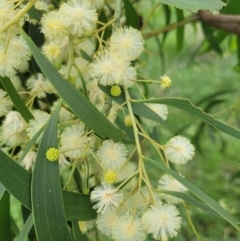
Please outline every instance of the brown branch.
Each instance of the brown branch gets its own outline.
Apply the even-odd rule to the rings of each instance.
[[[198,10],[198,15],[200,20],[208,24],[213,27],[219,28],[224,30],[235,34],[240,35],[240,16],[236,15],[226,15],[222,14],[214,15],[211,13],[207,11],[200,10],[199,12]]]

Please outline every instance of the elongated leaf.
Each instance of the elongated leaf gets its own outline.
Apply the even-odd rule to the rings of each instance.
[[[11,227],[10,210],[10,196],[8,192],[5,192],[1,200],[0,201],[0,240],[3,241],[13,241],[13,238],[11,234]]]
[[[171,175],[172,176],[182,184],[186,187],[187,187],[190,192],[191,192],[201,200],[205,203],[216,212],[224,219],[234,226],[236,229],[240,231],[240,226],[239,228],[238,222],[233,216],[220,206],[217,202],[207,195],[202,191],[194,185],[185,179],[176,172],[166,167],[163,163],[159,162],[158,162],[147,157],[144,157],[145,160],[156,166],[162,170],[166,173]]]
[[[33,216],[34,215],[30,214],[27,220],[23,226],[21,231],[20,232],[20,233],[16,241],[25,241],[28,236],[28,234],[31,229],[33,225]]]
[[[20,201],[23,205],[29,209],[31,209],[31,196],[30,192],[31,182],[31,174],[27,171],[24,169],[1,150],[0,151],[0,181],[3,185],[8,191],[10,193]]]
[[[79,118],[96,133],[103,138],[110,138],[115,141],[120,141],[123,136],[123,132],[115,127],[112,123],[105,118],[89,100],[82,95],[75,87],[61,76],[55,68],[43,54],[39,50],[29,37],[27,36],[25,32],[21,32],[24,38],[29,46],[36,61],[38,65],[44,74],[46,76],[62,98],[72,110],[78,118]]]
[[[31,210],[31,192],[30,194],[31,186],[31,179],[32,175],[22,167],[13,160],[0,149],[0,181],[2,184],[8,191],[12,195],[17,199],[27,208]],[[90,197],[82,194],[74,193],[66,191],[62,191],[64,205],[66,216],[68,221],[75,220],[83,220],[81,221],[91,220],[97,217],[96,213],[93,209],[90,201]]]
[[[0,185],[0,201],[6,189],[5,188],[1,182]]]
[[[182,49],[184,41],[184,25],[181,26],[176,29],[176,33],[177,37],[176,36],[177,46],[177,50],[180,52]],[[184,10],[176,9],[177,22],[180,22],[184,20],[184,16],[183,11]]]
[[[202,1],[196,0],[180,0],[182,1],[176,0],[160,0],[161,3],[177,7],[178,8],[188,10],[192,12],[196,12],[199,10],[208,10],[214,13],[217,13],[222,7],[226,5],[225,3],[219,0],[210,0],[212,1],[206,0],[200,0]]]
[[[211,208],[205,204],[191,197],[184,193],[172,191],[165,190],[161,190],[161,193],[163,193],[171,195],[181,199],[189,203],[206,211],[210,212],[210,213],[219,217],[221,217],[220,215]]]
[[[66,220],[63,203],[60,177],[59,168],[59,161],[52,162],[46,159],[46,153],[49,148],[53,147],[57,148],[57,131],[58,117],[62,102],[58,102],[60,103],[51,116],[44,133],[39,146],[36,159],[32,180],[32,208],[36,233],[39,241],[44,241],[48,240],[57,241],[55,240],[62,241],[71,240],[70,234],[68,230]]]
[[[201,119],[207,123],[211,125],[225,133],[237,138],[240,139],[240,130],[217,119],[216,119],[212,116],[206,113],[200,108],[192,104],[190,100],[182,98],[151,98],[153,99],[143,100],[134,100],[134,102],[143,103],[160,103],[175,107],[179,109],[181,109],[188,112]]]
[[[139,29],[140,25],[139,27],[139,19],[137,13],[132,5],[129,0],[123,0],[125,9],[126,17],[126,25],[129,26],[133,27],[134,28]]]
[[[34,119],[34,118],[32,114],[26,106],[16,90],[11,81],[8,77],[0,77],[2,83],[4,87],[4,88],[8,94],[13,103],[15,107],[27,123],[30,119]]]
[[[89,196],[82,194],[75,193],[66,191],[63,191],[63,198],[65,209],[65,210],[67,217],[68,220],[77,221],[85,221],[95,219],[97,216],[96,211],[93,210],[90,200]]]
[[[164,26],[166,26],[170,24],[171,16],[171,10],[169,6],[164,4],[162,4],[163,9],[165,17],[165,22]],[[163,33],[162,44],[164,44],[164,43],[169,32],[170,31],[167,31]]]

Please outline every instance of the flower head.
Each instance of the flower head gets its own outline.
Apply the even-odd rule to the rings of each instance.
[[[104,179],[106,183],[112,184],[116,182],[117,178],[117,173],[114,171],[110,170],[106,172],[104,176]]]
[[[109,85],[124,85],[130,88],[133,84],[132,80],[136,80],[136,70],[135,68],[131,66],[130,62],[118,57],[117,55],[109,51],[104,51],[106,52],[101,53],[95,57],[94,61],[90,64],[90,74],[92,78],[96,78],[100,84],[104,86]]]
[[[187,188],[184,186],[182,184],[172,177],[166,174],[164,174],[160,179],[158,182],[159,183],[158,188],[158,189],[162,189],[171,191],[182,192],[184,193],[187,192]],[[182,200],[182,199],[166,194],[162,193],[160,193],[160,197],[170,204],[176,204],[183,201]]]
[[[161,77],[160,80],[161,80],[160,83],[161,89],[164,89],[170,86],[171,84],[171,79],[167,76],[165,75]]]
[[[57,40],[61,41],[67,33],[66,28],[64,23],[64,19],[60,13],[56,11],[51,11],[50,13],[44,14],[41,20],[41,27],[42,25],[41,31],[45,36],[48,40]]]
[[[60,142],[61,144],[61,151],[65,153],[64,154],[70,158],[76,159],[77,158],[81,158],[84,153],[85,153],[89,139],[88,137],[84,136],[84,125],[82,124],[76,124],[66,128],[63,132],[61,136]]]
[[[25,169],[29,171],[31,167],[33,167],[34,164],[36,159],[36,152],[34,151],[29,151],[21,163],[21,165],[25,167]]]
[[[85,34],[87,32],[94,30],[96,25],[97,19],[97,13],[95,8],[93,8],[88,0],[70,0],[66,3],[63,3],[60,8],[60,10],[59,10],[63,17],[65,26],[68,28],[69,32],[70,33],[74,35],[81,36]]]
[[[133,60],[137,58],[141,53],[143,51],[143,47],[144,41],[140,31],[131,27],[125,27],[121,28],[117,28],[113,33],[110,39],[110,51],[115,52],[119,55],[128,60]]]
[[[132,119],[130,115],[126,115],[128,116],[125,116],[124,120],[124,124],[129,127],[132,126]]]
[[[27,84],[28,89],[32,90],[31,91],[31,94],[35,96],[35,95],[39,98],[44,98],[46,97],[46,93],[51,94],[55,91],[53,87],[48,80],[46,80],[44,76],[40,73],[37,73],[35,77],[35,75],[33,75],[28,79],[26,84]]]
[[[114,211],[110,209],[109,210],[105,210],[107,211],[103,213],[105,214],[98,215],[97,222],[97,227],[99,231],[109,237],[113,236],[112,235],[112,230],[115,225],[115,223],[118,218],[118,214],[114,209]]]
[[[179,136],[175,136],[169,140],[165,146],[165,154],[169,161],[170,161],[176,164],[185,164],[190,160],[191,160],[194,155],[195,148],[194,147],[186,137]]]
[[[97,156],[100,160],[103,166],[108,170],[119,170],[123,165],[126,159],[127,151],[127,150],[124,144],[120,143],[115,143],[111,140],[106,140],[102,142],[102,144],[97,152]]]
[[[115,97],[119,96],[121,93],[122,92],[120,86],[116,85],[112,86],[110,90],[110,94]]]
[[[104,183],[100,186],[95,187],[93,191],[92,190],[91,195],[90,197],[92,202],[97,202],[93,207],[95,210],[96,208],[98,213],[103,213],[107,210],[111,209],[115,209],[119,207],[119,206],[123,200],[123,194],[116,191],[112,185],[105,183]]]
[[[48,160],[54,162],[52,161],[57,161],[60,155],[59,150],[53,147],[51,148],[49,148],[46,153],[46,157]]]
[[[13,105],[13,104],[9,98],[5,97],[6,96],[6,92],[1,89],[0,90],[0,117],[6,115],[11,109]]]
[[[169,239],[167,238],[172,238],[177,235],[178,230],[180,229],[181,223],[181,217],[179,216],[179,212],[175,206],[171,205],[163,205],[163,204],[159,202],[157,206],[158,207],[152,206],[143,214],[142,219],[142,223],[144,228],[148,233],[152,234],[153,238],[157,240],[166,241]]]
[[[16,70],[15,69],[20,63],[20,59],[16,57],[16,55],[13,51],[9,50],[10,51],[5,52],[5,50],[4,46],[0,46],[0,76],[5,77],[7,76],[8,77],[15,74]]]
[[[135,214],[134,218],[132,214],[131,213],[131,212],[128,212],[115,221],[115,224],[112,231],[114,240],[119,241],[141,241],[145,240],[147,235],[145,230],[142,227],[142,225],[140,220]]]

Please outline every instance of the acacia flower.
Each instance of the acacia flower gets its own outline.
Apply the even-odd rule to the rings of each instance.
[[[137,58],[141,53],[143,51],[143,47],[144,41],[140,31],[131,27],[125,27],[121,28],[117,28],[113,33],[111,36],[110,41],[110,51],[115,52],[119,55],[128,60],[133,60]]]
[[[6,115],[11,109],[13,105],[13,104],[10,99],[6,97],[6,92],[1,89],[0,90],[0,117]]]
[[[153,238],[157,240],[166,241],[170,238],[172,238],[176,236],[178,231],[179,231],[181,224],[181,217],[179,216],[179,212],[175,206],[171,205],[165,205],[159,202],[157,206],[158,207],[152,206],[143,214],[142,219],[142,223],[145,230],[150,234],[152,234]]]
[[[160,80],[161,80],[160,83],[161,89],[164,89],[170,86],[171,84],[171,79],[167,76],[165,75],[161,77]]]
[[[31,140],[35,134],[46,124],[49,118],[49,114],[43,111],[39,110],[34,110],[33,113],[34,119],[31,119],[28,124],[27,131],[28,136],[29,136]],[[40,139],[42,135],[42,134],[41,135],[37,140],[38,143]]]
[[[101,184],[103,185],[95,187],[91,194],[90,198],[92,202],[96,203],[93,207],[93,208],[98,210],[96,211],[99,213],[105,213],[105,211],[111,209],[117,209],[123,200],[123,194],[116,191],[114,187],[110,184],[104,183]]]
[[[115,97],[119,96],[121,93],[122,92],[120,86],[116,85],[112,86],[110,90],[110,94]]]
[[[133,83],[132,81],[136,79],[136,69],[129,64],[131,63],[117,56],[117,55],[107,50],[97,55],[94,60],[90,65],[90,73],[91,77],[97,79],[100,84],[104,86],[111,85],[124,85],[128,87],[132,87]]]
[[[15,74],[16,72],[15,68],[20,64],[20,60],[13,51],[9,50],[6,53],[4,48],[5,47],[0,45],[0,76],[5,77],[10,77],[10,76]]]
[[[109,209],[105,211],[104,214],[98,215],[97,220],[97,227],[99,231],[110,238],[112,237],[112,230],[115,225],[115,223],[118,218],[118,213],[114,210]]]
[[[48,160],[54,162],[52,161],[57,161],[60,155],[59,150],[53,147],[51,148],[49,148],[46,153],[46,157]]]
[[[170,161],[176,164],[185,164],[189,161],[191,160],[194,155],[195,148],[194,147],[186,137],[179,136],[175,136],[168,141],[165,146],[165,154],[169,161]]]
[[[96,24],[97,20],[97,13],[95,8],[93,8],[88,0],[70,0],[66,3],[63,3],[60,8],[59,12],[61,13],[64,20],[64,24],[68,29],[70,34],[76,35],[80,37],[86,33],[91,31],[95,29]]]
[[[41,31],[45,36],[48,40],[57,40],[62,41],[65,36],[66,36],[67,32],[64,22],[65,20],[61,14],[57,11],[51,11],[51,12],[44,14],[41,20]]]
[[[21,161],[21,166],[24,166],[27,171],[29,171],[34,164],[36,159],[36,152],[34,151],[29,151],[25,157],[24,158],[22,162]]]
[[[25,40],[20,36],[16,36],[12,38],[11,39],[9,47],[9,50],[13,52],[15,56],[15,57],[19,59],[19,62],[25,60],[30,60],[31,54],[31,52]]]
[[[184,193],[187,192],[188,189],[175,179],[169,175],[165,174],[160,178],[161,179],[157,182],[159,183],[158,188],[159,189],[167,190],[172,191],[180,192]],[[172,204],[176,204],[182,202],[182,199],[170,195],[163,193],[159,193],[160,197],[166,201],[167,203]]]
[[[115,171],[109,170],[105,173],[104,177],[104,181],[109,184],[112,184],[116,182],[117,178],[117,173]]]
[[[142,225],[140,220],[136,215],[133,217],[131,213],[132,212],[128,212],[122,216],[118,219],[116,220],[112,231],[114,240],[119,241],[141,241],[145,240],[147,235],[146,231],[142,228]]]
[[[55,91],[53,87],[48,80],[47,81],[43,75],[44,74],[38,73],[35,75],[33,75],[28,79],[26,84],[28,88],[31,92],[31,94],[35,96],[35,95],[39,98],[45,98],[47,93],[50,94],[54,93],[54,91]]]
[[[85,153],[87,146],[88,143],[90,139],[88,137],[84,136],[84,125],[82,124],[76,124],[66,128],[61,135],[60,142],[61,146],[61,150],[67,157],[75,159],[77,158],[81,158],[84,153]]]
[[[128,152],[124,144],[120,143],[115,143],[111,140],[106,140],[102,142],[102,144],[97,152],[97,156],[101,162],[105,169],[110,170],[119,170],[123,165],[126,159],[127,154]]]

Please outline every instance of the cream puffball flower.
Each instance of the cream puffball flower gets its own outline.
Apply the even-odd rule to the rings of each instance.
[[[6,96],[6,92],[1,89],[0,90],[0,117],[6,115],[11,109],[13,105],[13,104],[9,98],[7,97]]]
[[[20,36],[16,36],[13,38],[11,38],[9,47],[10,51],[12,51],[16,56],[17,57],[22,61],[23,60],[29,60],[31,56],[31,52],[25,40]]]
[[[66,27],[65,27],[64,23],[64,19],[60,13],[56,11],[51,11],[51,12],[44,14],[41,20],[41,31],[45,36],[48,40],[55,40],[62,41],[65,36],[67,33]]]
[[[131,213],[132,212],[128,212],[115,221],[115,224],[112,231],[114,240],[119,241],[141,241],[145,240],[147,235],[146,231],[142,228],[142,225],[140,220],[137,216],[136,213],[134,217],[133,216]]]
[[[114,210],[108,209],[104,214],[100,215],[98,215],[97,220],[97,227],[99,231],[110,238],[111,238],[112,234],[112,230],[115,225],[116,220],[118,219],[118,215],[116,211]]]
[[[106,168],[108,170],[112,170],[116,171],[122,168],[123,164],[125,163],[127,154],[128,152],[125,145],[121,143],[115,143],[111,140],[106,140],[102,142],[102,144],[97,152],[97,156],[101,162],[105,169]]]
[[[33,113],[34,119],[31,119],[29,123],[28,122],[27,132],[28,136],[29,136],[31,140],[37,132],[46,124],[49,118],[49,114],[43,111],[39,110],[34,110]],[[38,143],[41,137],[39,137],[37,141]],[[42,134],[41,135],[42,137]]]
[[[166,120],[168,116],[168,109],[167,105],[162,104],[158,104],[150,103],[152,104],[147,104],[148,107],[164,120]],[[155,126],[159,125],[159,123],[152,120],[148,119],[144,117],[141,118],[144,123],[148,126]]]
[[[134,84],[133,82],[136,78],[136,70],[135,68],[131,66],[130,62],[122,58],[120,58],[115,54],[107,50],[97,55],[94,60],[90,65],[90,74],[92,78],[96,78],[100,84],[104,86],[109,85],[125,85],[126,87],[130,87]]]
[[[24,166],[27,171],[28,171],[32,168],[34,164],[36,159],[36,155],[37,155],[35,151],[29,151],[21,163],[21,166]]]
[[[64,153],[67,157],[75,159],[77,158],[81,158],[87,149],[87,145],[91,138],[84,136],[84,125],[82,124],[76,124],[66,128],[61,135],[60,144],[61,142],[61,152],[65,152]]]
[[[179,231],[181,224],[181,217],[179,216],[179,212],[175,206],[171,205],[163,205],[163,204],[159,202],[157,206],[158,207],[152,206],[143,214],[142,219],[142,223],[145,230],[150,234],[152,234],[152,237],[157,240],[166,241],[170,238],[172,238],[176,236],[178,231]]]
[[[162,190],[160,189],[166,190],[180,192],[184,193],[187,192],[188,189],[175,179],[169,175],[165,174],[159,179],[158,184],[159,182],[158,189]],[[176,204],[182,202],[183,200],[179,198],[163,193],[160,193],[159,196],[168,203],[171,204]]]
[[[168,141],[165,146],[165,154],[169,161],[176,164],[185,164],[192,159],[194,155],[195,149],[194,147],[186,137],[179,136],[175,136]]]
[[[97,212],[102,214],[106,212],[104,211],[111,209],[115,209],[119,207],[123,200],[123,194],[115,190],[113,186],[109,184],[104,183],[100,186],[95,187],[91,194],[90,198],[92,202],[97,203],[92,207],[95,209],[97,209]]]
[[[68,29],[70,34],[81,36],[85,34],[87,32],[94,30],[96,25],[97,20],[97,14],[96,9],[92,7],[92,6],[88,0],[70,0],[66,3],[63,3],[60,8],[59,12],[61,13],[64,20],[64,24]]]
[[[10,50],[6,52],[5,51],[5,47],[1,45],[0,46],[0,76],[5,77],[9,77],[15,74],[16,72],[15,68],[20,64],[20,60],[16,54],[12,51]]]
[[[121,28],[117,28],[113,33],[110,39],[110,51],[114,52],[123,57],[129,60],[133,60],[137,58],[140,55],[144,48],[143,46],[144,42],[143,38],[139,30],[135,29],[131,27],[125,27]]]
[[[26,84],[28,88],[33,96],[37,96],[39,98],[45,98],[47,93],[50,94],[54,93],[55,91],[53,87],[48,80],[46,80],[44,76],[40,73],[35,74],[37,75],[33,75],[28,79]]]

